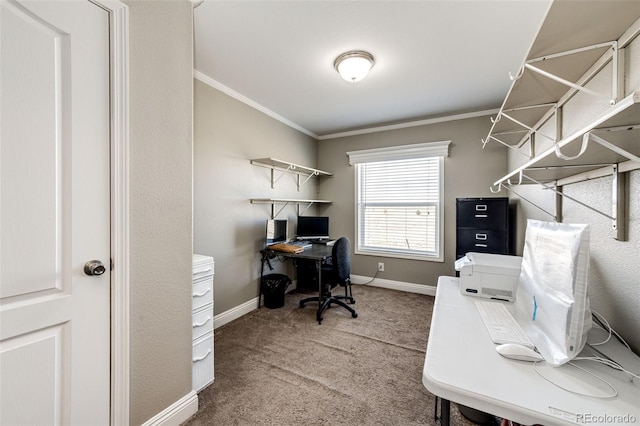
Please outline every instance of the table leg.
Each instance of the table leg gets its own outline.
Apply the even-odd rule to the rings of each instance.
[[[440,424],[442,426],[450,426],[450,401],[443,398],[440,398],[436,396],[434,406],[434,418],[435,422]],[[438,402],[440,399],[440,415],[439,417],[437,411],[438,409]]]
[[[323,305],[324,300],[323,296],[324,296],[323,292],[322,281],[322,274],[321,270],[322,262],[321,260],[316,260],[316,266],[318,273],[318,282],[319,300],[317,314],[316,313],[317,321],[320,323],[322,319],[321,314],[321,309]]]
[[[258,304],[258,310],[261,306],[262,290],[262,279],[264,272],[265,255],[263,254],[262,253],[261,264],[261,271],[259,280],[258,285],[259,289]]]
[[[441,399],[441,422],[442,426],[449,426],[450,422],[450,401],[445,399]]]

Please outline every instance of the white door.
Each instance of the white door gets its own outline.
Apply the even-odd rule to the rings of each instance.
[[[0,418],[1,425],[108,424],[110,401],[110,289],[109,40],[109,13],[88,1],[22,1],[0,0]],[[103,275],[89,275],[84,272],[85,263],[95,258],[106,266]]]

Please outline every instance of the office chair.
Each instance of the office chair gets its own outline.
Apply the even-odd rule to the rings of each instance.
[[[332,264],[331,269],[326,270],[329,277],[326,281],[323,279],[323,295],[322,299],[317,296],[304,299],[299,302],[300,308],[303,308],[306,303],[314,301],[322,304],[317,311],[317,321],[321,324],[323,312],[333,304],[341,306],[348,310],[353,318],[357,318],[357,314],[355,310],[346,304],[343,300],[347,300],[350,304],[354,304],[355,300],[352,295],[350,276],[350,240],[346,237],[341,237],[335,243],[332,249]],[[331,294],[331,288],[339,285],[345,288],[345,295],[335,296]]]

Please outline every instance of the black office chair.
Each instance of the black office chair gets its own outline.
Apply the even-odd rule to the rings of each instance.
[[[341,237],[335,243],[332,249],[331,268],[326,270],[326,274],[323,274],[322,284],[323,286],[323,296],[321,300],[318,296],[303,299],[299,303],[301,309],[308,302],[315,302],[322,303],[317,312],[317,321],[321,324],[323,312],[333,304],[341,306],[348,310],[353,318],[357,318],[357,312],[351,307],[346,304],[343,300],[347,300],[350,304],[354,304],[355,300],[352,295],[350,276],[350,240],[346,237]],[[345,295],[335,296],[331,294],[331,289],[338,285],[345,287]],[[323,278],[327,275],[327,279]]]

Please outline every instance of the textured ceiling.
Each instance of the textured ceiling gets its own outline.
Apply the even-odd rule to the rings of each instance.
[[[550,4],[550,0],[522,1],[450,1],[226,1],[206,0],[194,9],[196,75],[205,81],[316,137],[373,127],[499,108],[510,86],[509,72],[516,73],[529,49]],[[333,67],[334,59],[347,50],[366,50],[375,57],[376,62],[367,79],[355,84],[343,81]]]

